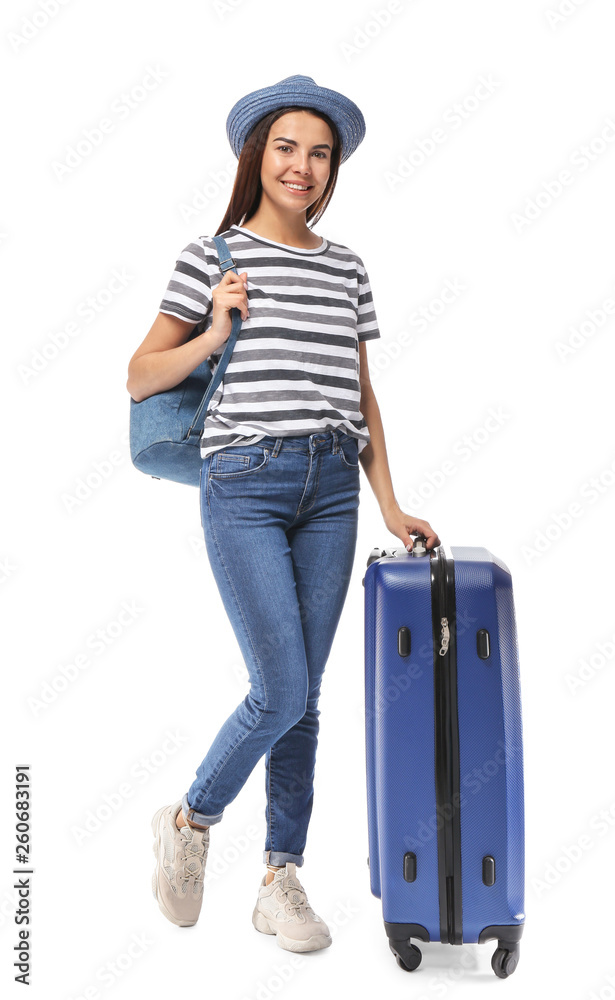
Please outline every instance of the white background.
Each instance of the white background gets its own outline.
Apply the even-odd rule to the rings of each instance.
[[[33,802],[32,997],[218,996],[238,1000],[381,992],[389,997],[474,996],[483,986],[518,998],[534,990],[567,998],[614,996],[613,928],[615,789],[611,767],[615,617],[613,611],[613,261],[615,108],[612,45],[615,18],[610,0],[565,1],[556,19],[557,0],[312,3],[80,0],[13,3],[2,9],[3,197],[0,250],[3,284],[1,605],[4,673],[0,898],[0,976],[13,992],[13,949],[14,765],[31,765]],[[373,383],[381,409],[396,496],[404,509],[430,521],[446,546],[482,544],[507,562],[513,577],[520,648],[526,767],[526,923],[518,970],[504,986],[489,968],[495,941],[482,946],[422,945],[423,963],[412,978],[397,967],[383,929],[381,903],[369,890],[363,720],[363,572],[372,546],[395,546],[363,473],[359,540],[353,579],[323,684],[315,802],[301,878],[313,905],[333,929],[332,948],[297,959],[251,927],[264,843],[264,760],[213,832],[205,901],[197,927],[182,931],[163,919],[151,894],[151,816],[161,804],[179,799],[222,722],[247,692],[247,674],[214,583],[202,540],[197,490],[147,478],[131,466],[128,443],[127,361],[151,326],[180,250],[196,236],[215,233],[227,205],[236,164],[225,134],[226,115],[238,97],[296,72],[349,95],[366,115],[367,137],[341,171],[331,206],[314,231],[359,252],[370,276],[383,339],[367,344]],[[106,117],[113,128],[68,170],[68,153]],[[96,831],[77,836],[107,796],[120,805]],[[464,286],[453,302],[440,298],[447,280]],[[123,602],[135,609],[129,625],[116,626]],[[121,291],[107,293],[115,271],[125,276]],[[92,320],[83,309],[91,296],[98,306]],[[583,661],[593,665],[576,689]],[[111,643],[93,646],[99,628]],[[437,128],[442,142],[425,142]]]

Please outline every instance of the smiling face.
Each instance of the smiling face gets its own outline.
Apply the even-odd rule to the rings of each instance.
[[[330,172],[333,135],[326,122],[307,111],[288,112],[276,120],[271,127],[263,155],[261,170],[261,180],[264,198],[268,199],[278,211],[304,213],[324,192]]]

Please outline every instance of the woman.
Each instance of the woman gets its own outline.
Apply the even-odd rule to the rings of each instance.
[[[430,524],[401,511],[394,497],[379,409],[370,384],[365,342],[380,336],[368,276],[360,258],[344,245],[315,236],[311,225],[322,216],[335,186],[339,166],[361,143],[366,128],[360,109],[342,94],[317,86],[311,77],[293,76],[239,99],[227,118],[227,134],[239,163],[229,207],[217,233],[226,240],[238,271],[222,274],[212,237],[202,237],[182,251],[152,328],[130,362],[127,389],[136,401],[177,385],[207,357],[213,369],[231,332],[231,308],[239,308],[244,323],[224,378],[211,399],[201,440],[200,516],[213,573],[251,677],[250,693],[224,723],[182,799],[157,811],[152,823],[157,861],[152,887],[164,916],[180,926],[194,925],[199,917],[211,826],[221,821],[225,806],[234,800],[258,761],[265,754],[267,806],[264,860],[266,867],[252,919],[257,930],[277,935],[278,945],[292,951],[315,951],[332,943],[328,927],[310,906],[295,869],[301,867],[312,806],[321,680],[345,600],[354,562],[362,466],[381,508],[386,527],[411,550],[410,531],[425,536],[427,549],[441,544]],[[201,333],[187,340],[197,325]]]

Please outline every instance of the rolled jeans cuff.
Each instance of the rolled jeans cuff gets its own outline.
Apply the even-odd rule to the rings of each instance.
[[[263,853],[263,863],[272,865],[276,867],[282,867],[288,862],[294,862],[297,867],[302,867],[304,860],[304,856],[288,853],[270,850],[265,850]]]
[[[202,813],[197,812],[189,805],[187,792],[182,799],[182,808],[184,816],[188,824],[196,827],[203,826],[210,826],[220,822],[223,816],[223,813],[213,816],[208,816]]]

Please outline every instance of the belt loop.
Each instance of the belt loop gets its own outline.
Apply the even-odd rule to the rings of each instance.
[[[333,454],[337,454],[339,447],[338,435],[337,430],[334,429],[332,433],[333,433],[333,449],[332,447]]]
[[[272,457],[275,458],[277,457],[279,452],[282,445],[283,437],[277,437],[275,445],[272,453]]]

